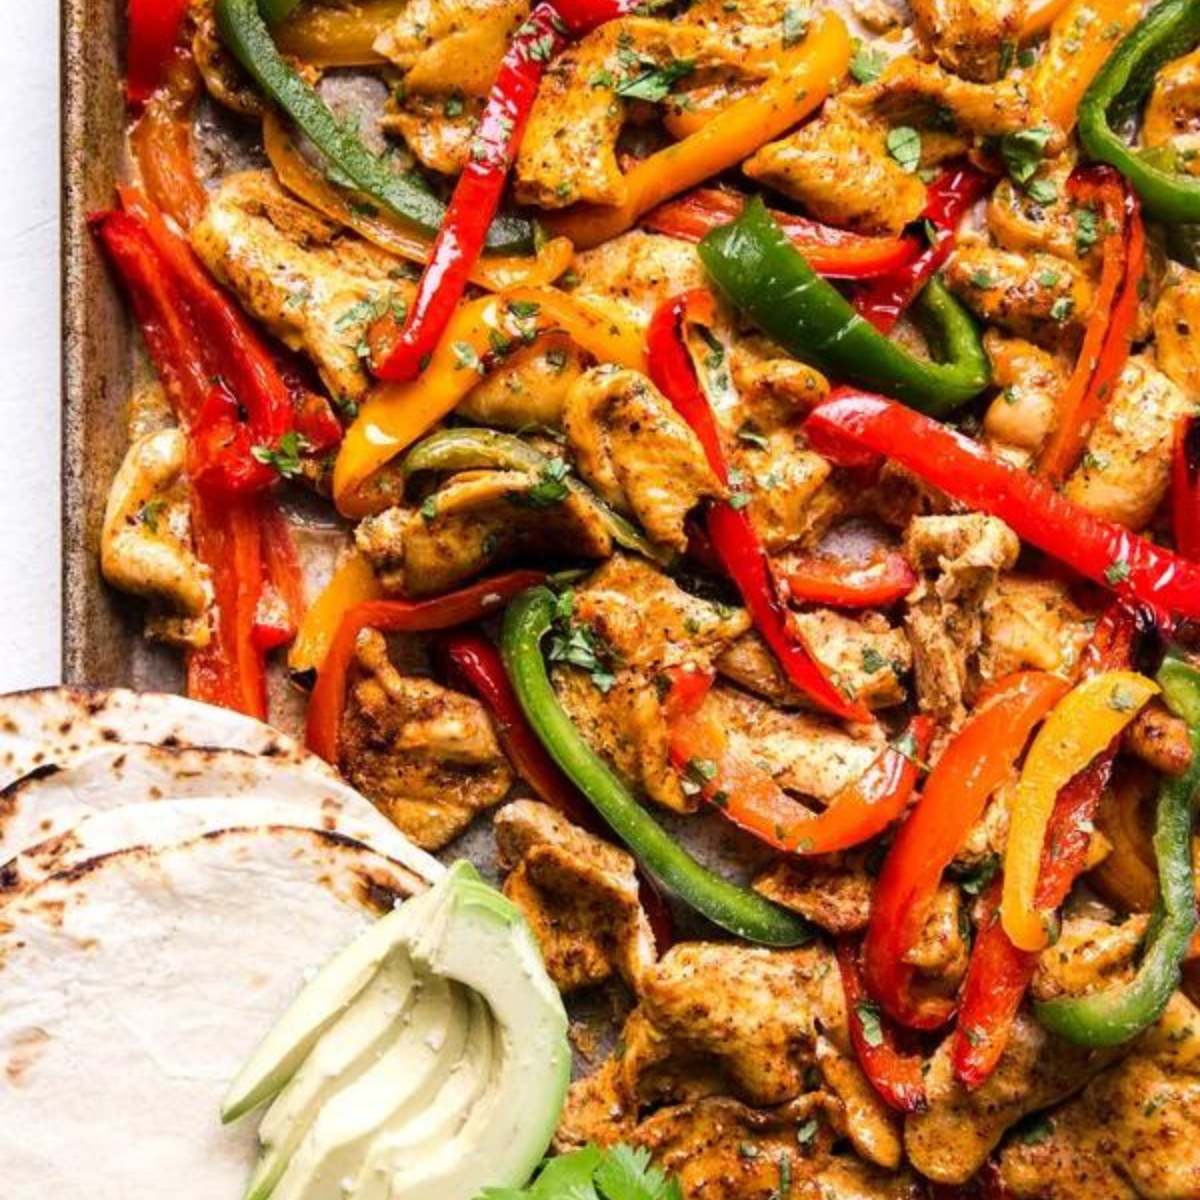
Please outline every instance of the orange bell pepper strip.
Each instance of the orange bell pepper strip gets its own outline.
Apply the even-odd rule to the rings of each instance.
[[[272,30],[279,52],[321,69],[386,65],[387,59],[373,48],[379,37],[408,8],[409,0],[359,0],[347,7],[304,4]]]
[[[353,551],[340,565],[329,582],[303,615],[296,637],[288,656],[288,665],[291,675],[301,681],[320,668],[345,614],[356,606],[382,597],[383,589],[368,560],[358,551]]]
[[[1067,189],[1075,200],[1093,205],[1106,232],[1102,248],[1102,271],[1079,357],[1067,386],[1057,403],[1057,425],[1039,461],[1039,471],[1055,483],[1061,481],[1073,469],[1083,452],[1088,437],[1107,406],[1129,354],[1136,328],[1141,279],[1145,268],[1145,234],[1137,195],[1111,166],[1093,166],[1073,171]]]
[[[634,165],[624,176],[625,201],[616,205],[583,205],[541,218],[546,227],[557,235],[566,236],[579,248],[591,248],[630,229],[642,215],[667,199],[733,167],[768,142],[780,136],[817,109],[845,74],[853,53],[853,43],[842,19],[831,10],[814,19],[809,35],[800,46],[780,60],[778,72],[749,95],[714,116],[702,128]]]
[[[896,836],[877,881],[864,948],[864,972],[869,989],[890,1017],[907,1026],[920,1029],[937,1029],[952,1015],[954,1004],[945,997],[918,997],[913,990],[915,969],[906,959],[919,939],[944,872],[983,813],[989,797],[1009,778],[1033,728],[1067,692],[1069,685],[1059,677],[1041,672],[1022,672],[1009,677],[973,713],[948,746],[926,782],[923,794]]]
[[[358,518],[372,511],[372,502],[359,493],[371,476],[455,409],[482,376],[510,353],[549,334],[564,333],[599,362],[614,363],[643,371],[647,369],[643,334],[606,309],[550,288],[517,288],[464,304],[457,310],[422,376],[411,382],[375,386],[345,438],[335,464],[333,488],[335,502],[342,515]]]
[[[666,702],[670,761],[685,779],[700,788],[701,795],[734,824],[775,849],[792,854],[821,854],[852,848],[879,834],[903,814],[913,791],[932,733],[932,721],[919,715],[894,745],[886,747],[866,771],[834,798],[824,812],[816,814],[786,794],[759,764],[731,749],[723,726],[702,705],[713,679],[710,673],[680,667],[669,673],[673,685]]]
[[[1033,87],[1046,119],[1065,134],[1069,134],[1076,124],[1079,104],[1085,92],[1120,40],[1138,22],[1142,6],[1140,0],[1073,0],[1054,16],[1047,46],[1033,72]]]
[[[171,217],[186,233],[203,216],[209,200],[200,181],[194,159],[193,132],[193,112],[200,88],[200,78],[189,51],[177,50],[167,66],[164,82],[146,103],[141,116],[130,132],[130,144],[141,175],[143,188],[153,204]]]
[[[1024,42],[1032,40],[1047,32],[1054,21],[1071,0],[1036,0],[1028,8],[1025,14],[1020,33],[1020,40]]]
[[[413,633],[443,631],[477,620],[497,610],[519,593],[540,583],[545,579],[544,573],[526,570],[511,572],[480,581],[452,593],[421,601],[393,600],[376,600],[358,604],[344,613],[324,659],[308,707],[305,741],[310,749],[331,764],[336,764],[348,682],[358,636],[366,627],[386,632]]]
[[[423,265],[431,255],[432,243],[373,205],[360,203],[331,183],[323,172],[304,157],[277,111],[268,108],[263,117],[263,144],[266,155],[283,186],[318,211],[360,234],[363,238],[406,261]],[[482,256],[475,261],[469,277],[471,282],[491,292],[519,286],[548,286],[569,268],[575,250],[566,238],[553,238],[540,245],[533,257]],[[340,10],[315,9],[303,11],[335,12]]]
[[[1109,671],[1084,680],[1058,703],[1029,750],[1015,791],[1004,861],[1004,881],[1001,914],[1003,928],[1018,949],[1038,952],[1048,944],[1049,913],[1038,907],[1036,892],[1048,824],[1059,791],[1076,775],[1096,759],[1160,689],[1156,683],[1132,671]]]

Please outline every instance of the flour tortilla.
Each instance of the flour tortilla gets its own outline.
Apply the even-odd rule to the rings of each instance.
[[[202,746],[240,750],[284,762],[303,762],[331,774],[328,768],[289,737],[249,717],[170,694],[138,693],[123,689],[90,689],[65,687],[30,691],[0,696],[0,787],[5,787],[33,771],[54,766],[69,766],[100,748],[136,743],[169,746]]]
[[[238,802],[253,797],[289,806],[291,812],[275,811],[265,822],[328,830],[347,835],[396,860],[429,884],[444,874],[436,860],[416,847],[367,800],[323,767],[314,770],[309,762],[253,755],[242,751],[133,745],[95,750],[72,765],[32,773],[0,793],[0,886],[8,890],[53,868],[58,853],[67,853],[72,864],[99,853],[147,843],[157,846],[170,844],[168,819],[147,814],[146,805],[189,799],[222,805],[220,818],[215,812],[200,827],[182,822],[176,842],[220,829],[258,824],[237,809]],[[129,806],[143,809],[141,820],[153,822],[157,836],[139,832],[136,823],[128,823],[125,842],[112,840],[122,823],[111,819],[102,826],[103,833],[70,843],[71,835],[84,823]],[[14,859],[33,854],[41,864],[28,872]]]
[[[257,1151],[253,1121],[225,1128],[219,1122],[220,1097],[240,1067],[314,970],[363,931],[372,919],[406,893],[410,878],[392,863],[355,842],[311,830],[275,827],[222,833],[162,851],[133,848],[50,878],[7,905],[0,921],[0,1152],[6,1195],[16,1198],[86,1196],[93,1200],[157,1200],[174,1191],[192,1200],[234,1200],[241,1196]]]

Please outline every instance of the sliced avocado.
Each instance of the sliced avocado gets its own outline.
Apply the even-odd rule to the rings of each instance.
[[[386,1180],[388,1190],[374,1190],[368,1178],[354,1192],[355,1200],[384,1200],[388,1196],[414,1200],[473,1200],[485,1186],[520,1186],[526,1182],[547,1151],[565,1099],[571,1071],[566,1015],[560,996],[545,971],[538,947],[522,915],[507,899],[481,882],[473,868],[461,863],[439,887],[445,898],[412,939],[409,947],[415,968],[462,983],[484,999],[496,1024],[493,1079],[455,1135],[420,1154],[395,1153],[387,1163],[375,1163],[375,1179]]]
[[[260,1200],[271,1193],[303,1137],[329,1099],[333,1085],[343,1089],[362,1077],[401,1037],[420,989],[407,950],[399,949],[387,956],[375,977],[319,1040],[306,1060],[265,1112],[258,1133],[263,1150],[247,1192],[248,1200]]]
[[[224,1123],[231,1123],[276,1095],[293,1076],[324,1033],[338,1020],[372,979],[382,963],[413,921],[419,921],[422,908],[436,901],[431,890],[376,922],[359,938],[328,962],[303,990],[265,1038],[231,1084],[222,1103],[221,1118]]]
[[[484,883],[469,864],[458,863],[435,888],[384,919],[322,971],[294,1003],[231,1088],[226,1106],[227,1119],[277,1095],[261,1126],[262,1152],[248,1200],[472,1200],[487,1186],[520,1186],[530,1177],[550,1144],[569,1084],[570,1062],[566,1014],[524,917],[508,900]],[[385,1032],[387,1005],[396,1009],[392,1030]],[[402,985],[407,968],[412,970],[411,996]],[[384,986],[387,973],[398,972],[400,981]]]
[[[271,1196],[278,1200],[344,1200],[348,1193],[348,1182],[356,1177],[373,1141],[388,1129],[402,1127],[419,1116],[436,1096],[463,1056],[469,1027],[468,993],[460,986],[442,977],[426,978],[421,994],[398,1039],[359,1080],[334,1091],[301,1141]]]

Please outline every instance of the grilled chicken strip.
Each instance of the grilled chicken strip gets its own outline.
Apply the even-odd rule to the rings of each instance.
[[[383,636],[373,630],[364,630],[355,648],[361,677],[351,685],[339,745],[339,768],[344,776],[378,806],[408,836],[423,849],[438,850],[464,830],[477,814],[500,803],[514,780],[485,710],[477,701],[423,678],[401,674],[391,662]]]

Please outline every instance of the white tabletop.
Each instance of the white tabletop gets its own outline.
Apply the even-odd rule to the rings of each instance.
[[[0,692],[59,681],[61,666],[59,627],[61,609],[59,512],[60,347],[59,328],[59,75],[58,4],[49,0],[4,5],[5,28],[0,43],[0,77],[5,80],[5,100],[0,113],[0,407]]]

